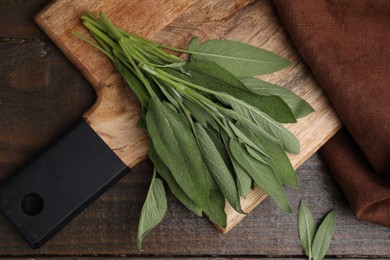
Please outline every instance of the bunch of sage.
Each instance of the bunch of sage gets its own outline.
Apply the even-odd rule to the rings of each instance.
[[[286,89],[255,78],[254,76],[275,72],[289,65],[289,61],[268,51],[244,43],[226,40],[212,40],[201,42],[199,38],[195,38],[190,41],[186,50],[165,46],[124,31],[113,25],[102,12],[98,17],[89,13],[81,17],[83,24],[94,38],[95,42],[80,34],[75,34],[95,47],[110,58],[142,105],[142,113],[139,126],[147,129],[150,136],[149,156],[155,167],[155,172],[141,214],[137,239],[137,245],[140,249],[143,237],[162,220],[167,207],[163,182],[156,176],[163,179],[175,197],[199,217],[204,213],[216,224],[226,228],[225,198],[237,212],[245,214],[240,203],[240,196],[246,198],[249,190],[256,184],[265,190],[283,211],[292,212],[284,190],[283,185],[298,187],[297,177],[285,152],[297,154],[300,150],[299,140],[280,123],[294,123],[299,118],[307,115],[313,111],[310,105],[292,92]],[[189,62],[168,53],[164,49],[190,54]]]

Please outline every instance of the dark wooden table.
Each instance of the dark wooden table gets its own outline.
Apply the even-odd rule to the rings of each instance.
[[[166,218],[144,241],[144,252],[137,251],[135,247],[135,238],[139,215],[151,175],[151,163],[144,162],[127,175],[107,192],[78,216],[47,244],[39,250],[32,250],[1,214],[0,219],[0,258],[27,257],[138,257],[142,258],[163,257],[213,257],[228,258],[232,257],[247,258],[304,258],[298,239],[296,214],[286,215],[279,211],[271,201],[267,200],[251,213],[227,235],[220,234],[207,219],[197,217],[188,211],[173,198],[169,198],[169,208]],[[33,15],[50,0],[0,0],[0,181],[6,178],[31,159],[75,121],[94,103],[95,95],[89,84],[44,34],[39,29],[32,20]],[[354,217],[342,193],[318,155],[316,154],[298,169],[300,184],[300,190],[288,189],[288,196],[296,212],[300,199],[304,200],[310,205],[317,221],[333,208],[337,213],[337,226],[328,255],[332,258],[390,258],[390,229],[358,221]]]

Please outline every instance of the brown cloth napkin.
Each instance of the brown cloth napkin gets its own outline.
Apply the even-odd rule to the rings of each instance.
[[[293,42],[327,95],[346,128],[334,136],[321,150],[321,154],[329,168],[345,193],[357,218],[390,227],[390,0],[273,0],[275,7]]]

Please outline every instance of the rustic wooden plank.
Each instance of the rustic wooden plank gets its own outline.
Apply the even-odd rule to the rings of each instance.
[[[1,124],[0,143],[0,181],[17,169],[23,164],[36,155],[38,151],[51,142],[91,106],[95,98],[95,94],[89,84],[52,43],[38,40],[8,40],[0,42],[0,80],[1,84],[0,91],[0,120]]]
[[[47,37],[37,25],[33,22],[33,16],[46,5],[51,1],[49,0],[31,0],[27,1],[23,0],[0,0],[0,13],[2,14],[0,17],[0,38],[22,38],[47,39]]]
[[[0,216],[0,255],[88,255],[92,254],[109,255],[124,255],[139,256],[146,255],[173,256],[184,255],[188,256],[211,255],[223,256],[244,255],[284,256],[293,255],[298,256],[302,254],[299,244],[297,231],[296,214],[287,215],[278,210],[273,202],[267,199],[247,216],[238,226],[226,235],[217,232],[207,219],[197,217],[188,211],[173,198],[169,198],[169,209],[166,217],[162,223],[145,238],[144,245],[144,251],[137,251],[135,247],[135,241],[138,217],[151,175],[151,165],[146,161],[125,177],[98,200],[89,207],[67,226],[46,245],[38,250],[31,250],[5,219]],[[322,217],[331,209],[336,209],[337,215],[337,225],[334,237],[329,251],[330,255],[352,256],[357,257],[371,256],[384,257],[390,255],[390,248],[389,229],[358,221],[352,216],[351,211],[336,184],[317,155],[315,155],[299,168],[298,172],[301,182],[301,190],[288,189],[288,196],[296,212],[300,199],[304,199],[311,207],[316,220]]]

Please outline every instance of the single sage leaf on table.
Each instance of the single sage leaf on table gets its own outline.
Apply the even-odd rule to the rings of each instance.
[[[299,235],[301,246],[307,256],[309,260],[322,260],[325,256],[328,250],[335,227],[336,221],[336,215],[334,210],[327,214],[327,215],[318,228],[315,226],[314,219],[310,210],[303,201],[301,201],[298,214],[298,225]]]
[[[313,253],[313,260],[322,260],[325,256],[328,250],[334,230],[335,229],[336,217],[335,211],[332,211],[327,215],[320,225],[317,231],[313,241],[313,245],[312,249]]]
[[[298,216],[298,225],[299,235],[301,246],[307,256],[310,258],[312,257],[312,243],[315,235],[316,229],[313,216],[310,210],[302,200],[299,207]]]
[[[237,77],[250,77],[274,72],[282,69],[290,65],[289,61],[271,52],[245,43],[227,40],[209,40],[199,44],[199,40],[195,40],[190,46],[191,54],[191,61],[212,61],[229,71]]]
[[[156,225],[160,223],[164,216],[167,210],[167,202],[163,182],[158,178],[156,178],[156,172],[154,172],[152,180],[148,191],[147,196],[142,209],[140,218],[139,223],[137,236],[136,243],[138,249],[141,249],[143,239]]]

